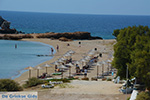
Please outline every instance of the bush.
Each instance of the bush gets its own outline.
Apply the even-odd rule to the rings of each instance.
[[[102,78],[102,81],[105,81],[106,79],[107,78]]]
[[[130,100],[130,97],[128,97],[127,100]]]
[[[112,81],[112,79],[111,78],[107,78],[107,81]]]
[[[45,81],[37,79],[38,78],[33,77],[31,78],[27,81],[25,82],[27,83],[22,86],[25,88],[36,86],[40,84],[46,83],[45,82]]]
[[[142,92],[140,93],[139,94],[138,96],[137,94],[136,100],[150,100],[150,92]]]
[[[0,91],[22,91],[24,89],[20,86],[19,85],[19,84],[13,80],[9,79],[0,79]]]
[[[95,81],[99,80],[95,77],[93,77],[91,78],[92,82],[94,80]]]
[[[80,80],[87,80],[88,82],[89,78],[87,77],[85,77]]]

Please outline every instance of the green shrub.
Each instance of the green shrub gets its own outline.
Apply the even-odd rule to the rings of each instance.
[[[18,83],[13,80],[9,79],[0,79],[0,91],[22,91],[23,89]]]
[[[140,93],[139,94],[138,96],[137,94],[136,100],[150,100],[150,92],[142,92]]]
[[[87,77],[85,77],[80,80],[87,80],[88,82],[89,78]]]
[[[102,78],[102,81],[105,81],[106,79],[107,78]]]
[[[92,82],[94,80],[95,81],[99,80],[95,77],[93,77],[91,78]]]
[[[107,81],[112,81],[112,79],[111,78],[107,78]]]
[[[33,77],[31,78],[27,81],[25,82],[27,83],[22,86],[25,88],[36,86],[40,84],[46,83],[45,82],[45,81],[37,79],[38,78]]]

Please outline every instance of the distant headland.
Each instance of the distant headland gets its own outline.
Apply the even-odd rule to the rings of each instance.
[[[49,33],[36,33],[32,34],[34,33],[30,34],[0,34],[0,39],[11,40],[19,40],[27,38],[45,38],[54,39],[58,39],[62,41],[66,41],[79,40],[90,40],[99,39],[103,39],[100,37],[95,37],[91,36],[91,33],[87,32],[71,32],[73,33],[69,32],[61,33],[47,32]]]

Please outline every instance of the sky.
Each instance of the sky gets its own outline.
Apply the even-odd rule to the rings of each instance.
[[[11,11],[17,11],[36,12],[41,12],[58,13],[66,13],[85,14],[96,14],[115,15],[150,15],[150,0],[0,0],[0,10]]]

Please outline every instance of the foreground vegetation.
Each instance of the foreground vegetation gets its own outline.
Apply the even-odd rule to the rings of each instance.
[[[26,83],[22,86],[25,88],[27,88],[39,85],[40,84],[46,83],[46,81],[40,80],[34,77],[30,78],[29,78],[28,82],[27,80]]]
[[[22,91],[24,89],[20,86],[19,85],[19,84],[13,80],[9,79],[0,79],[0,91]]]
[[[138,94],[136,98],[136,100],[150,100],[150,92],[142,92]]]
[[[150,28],[149,30],[148,26],[137,26],[139,27],[134,26],[133,27],[129,27],[127,28],[114,30],[114,31],[113,35],[116,36],[117,43],[114,46],[114,59],[112,63],[114,67],[118,69],[117,75],[118,75],[122,78],[126,78],[126,73],[127,67],[128,65],[128,69],[129,73],[128,74],[129,78],[134,77],[136,77],[138,81],[138,82],[143,83],[150,91]]]

